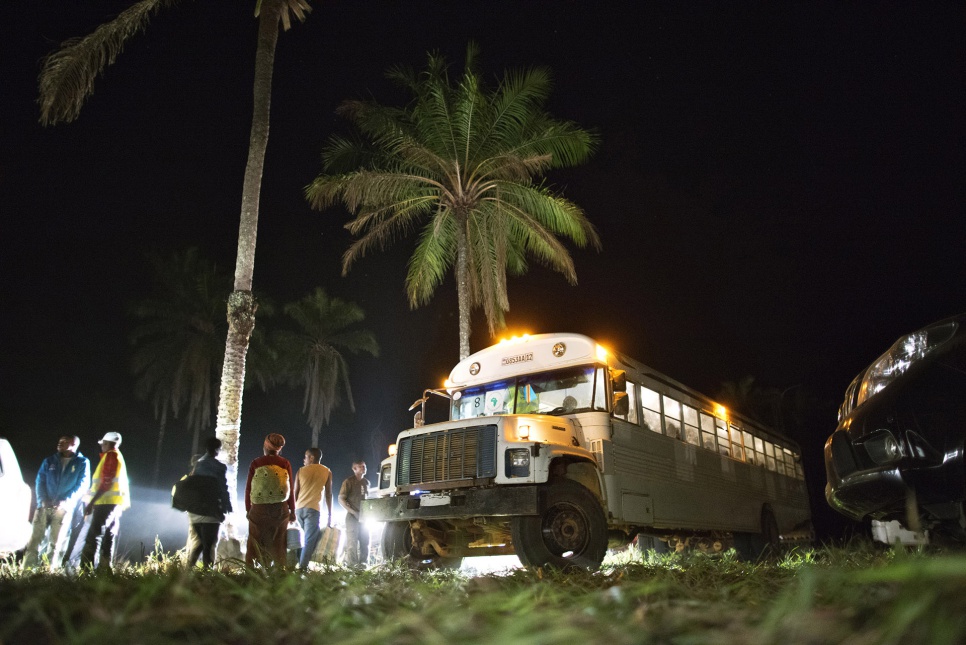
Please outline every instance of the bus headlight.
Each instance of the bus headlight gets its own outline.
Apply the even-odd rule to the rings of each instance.
[[[528,477],[530,473],[530,458],[531,456],[529,448],[511,449],[506,451],[505,455],[506,477]]]
[[[387,464],[381,467],[379,487],[381,489],[389,488],[391,483],[391,465]]]

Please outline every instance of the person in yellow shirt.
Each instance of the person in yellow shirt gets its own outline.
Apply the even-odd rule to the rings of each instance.
[[[324,495],[327,512],[326,528],[331,526],[333,497],[332,488],[332,471],[321,463],[322,452],[316,446],[306,450],[302,467],[297,472],[294,488],[296,516],[305,534],[305,543],[299,562],[299,567],[304,569],[308,567],[322,534],[320,525],[322,500]]]

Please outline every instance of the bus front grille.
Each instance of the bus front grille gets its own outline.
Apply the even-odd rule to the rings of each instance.
[[[433,432],[404,438],[399,442],[397,462],[397,486],[412,486],[445,483],[457,486],[472,484],[479,480],[496,477],[496,425],[488,425]]]

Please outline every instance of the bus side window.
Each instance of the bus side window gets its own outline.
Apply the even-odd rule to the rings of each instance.
[[[745,449],[745,456],[748,463],[753,464],[758,464],[758,456],[755,451],[753,435],[747,431],[742,431],[743,442]]]
[[[639,424],[638,410],[637,405],[637,384],[629,381],[626,384],[626,389],[629,405],[627,416],[622,417],[628,422],[636,425]]]
[[[795,464],[793,455],[791,451],[787,448],[783,448],[782,451],[784,456],[785,470],[785,474],[790,477],[795,477],[796,475]]]
[[[615,417],[637,425],[638,421],[636,387],[637,385],[627,380],[623,391],[627,396],[628,406],[628,410],[626,414],[614,414]]]
[[[770,442],[765,442],[765,448],[767,469],[771,471],[777,471],[774,455],[774,445]]]
[[[665,395],[663,397],[665,425],[665,434],[677,439],[681,439],[681,404],[677,401]]]
[[[660,434],[661,430],[660,398],[658,393],[646,387],[641,386],[642,420],[645,428]]]
[[[740,430],[734,425],[730,425],[732,444],[732,457],[740,461],[744,461],[743,449]]]
[[[698,426],[698,413],[696,409],[686,404],[683,407],[683,415],[685,435],[685,440],[689,443],[695,445],[700,445],[700,432]]]
[[[701,428],[702,432],[702,446],[706,449],[712,451],[716,450],[715,436],[714,419],[711,415],[702,412],[700,415]]]
[[[717,441],[719,453],[723,456],[730,456],[730,441],[727,426],[724,420],[716,418],[715,420],[715,424],[717,431]]]
[[[764,455],[764,441],[760,438],[755,436],[754,441],[756,453],[756,464],[760,466],[765,466]]]

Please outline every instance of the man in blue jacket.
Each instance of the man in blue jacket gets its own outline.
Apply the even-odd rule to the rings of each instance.
[[[80,440],[75,436],[61,436],[57,444],[57,452],[44,460],[37,475],[35,486],[37,508],[34,514],[32,535],[25,551],[24,568],[36,568],[41,561],[40,548],[46,536],[48,561],[51,571],[57,571],[61,566],[70,526],[70,519],[78,502],[90,485],[90,461],[78,451]]]

